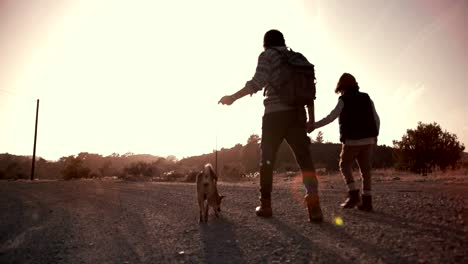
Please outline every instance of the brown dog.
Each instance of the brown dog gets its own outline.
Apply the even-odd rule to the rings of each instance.
[[[197,186],[197,195],[199,207],[199,222],[208,222],[208,217],[209,207],[212,207],[216,217],[219,217],[220,208],[221,200],[225,197],[219,195],[217,188],[217,181],[218,179],[216,173],[215,173],[211,164],[207,164],[204,166],[204,170],[199,173],[196,178]]]

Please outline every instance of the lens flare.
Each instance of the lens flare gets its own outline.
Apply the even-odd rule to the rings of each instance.
[[[344,222],[342,218],[340,217],[335,217],[334,220],[335,225],[339,226],[343,226],[344,224]]]
[[[297,172],[296,174],[292,174],[287,176],[292,178],[290,182],[290,191],[294,199],[300,204],[304,204],[304,197],[306,189],[305,190],[304,184],[304,180],[301,172]],[[313,173],[307,172],[305,172],[305,180],[306,184],[317,185],[317,178],[319,177],[318,173],[312,172]],[[311,176],[312,173],[318,177],[316,178]]]
[[[295,201],[299,204],[304,204],[304,188],[302,182],[302,176],[300,173],[296,173],[298,174],[291,175],[290,186],[290,192]]]

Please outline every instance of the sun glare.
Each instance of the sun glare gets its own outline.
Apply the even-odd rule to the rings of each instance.
[[[47,31],[48,38],[30,47],[35,52],[23,62],[24,67],[16,74],[14,88],[33,98],[41,98],[39,131],[48,131],[39,135],[38,152],[54,160],[65,153],[74,154],[83,151],[103,153],[122,152],[149,153],[182,157],[210,152],[216,145],[230,147],[237,143],[243,143],[251,133],[259,133],[261,109],[260,96],[246,101],[258,100],[256,107],[241,101],[229,109],[216,104],[220,97],[241,88],[254,72],[256,58],[261,50],[261,38],[267,24],[253,27],[253,19],[234,19],[241,13],[253,15],[260,4],[251,2],[249,10],[245,10],[241,5],[223,6],[214,1],[184,2],[185,8],[180,8],[179,4],[151,1],[138,3],[130,2],[93,1],[89,2],[70,2],[64,12]],[[205,9],[213,6],[229,12],[205,13]],[[29,124],[17,130],[30,134]],[[34,109],[29,109],[25,114],[33,117]],[[33,107],[35,101],[27,102]]]
[[[352,70],[366,89],[371,91],[378,110],[388,117],[387,101],[395,89],[392,82],[372,89],[388,76],[381,72],[373,72],[365,62],[351,59],[361,51],[352,52],[343,48],[340,36],[336,31],[337,18],[332,16],[333,6],[324,1],[292,1],[285,5],[283,1],[251,1],[245,0],[227,3],[211,0],[174,2],[160,1],[69,1],[47,13],[49,9],[32,6],[28,12],[19,12],[14,23],[21,23],[21,33],[11,34],[11,43],[22,43],[15,48],[9,43],[12,64],[5,81],[5,90],[12,91],[16,95],[2,94],[0,119],[6,135],[16,142],[7,144],[5,149],[14,153],[25,154],[31,153],[36,99],[41,99],[39,122],[38,155],[50,160],[84,151],[104,154],[129,152],[182,157],[210,152],[216,147],[231,147],[238,143],[244,144],[250,134],[261,134],[261,118],[263,109],[261,92],[243,99],[228,107],[216,104],[220,97],[236,92],[253,76],[258,56],[262,50],[263,33],[272,28],[280,29],[284,33],[287,45],[305,55],[316,65],[318,82],[316,109],[316,119],[323,117],[334,107],[337,97],[332,90],[341,72]],[[337,124],[322,129],[327,140],[337,143],[338,135]],[[398,135],[383,129],[381,137],[387,144]],[[431,89],[430,82],[424,82],[424,94]],[[38,23],[24,23],[35,18]],[[405,131],[406,126],[391,131]],[[384,125],[390,118],[381,118]],[[404,125],[415,120],[412,116]],[[421,45],[418,40],[412,45]],[[401,95],[409,94],[405,89]]]

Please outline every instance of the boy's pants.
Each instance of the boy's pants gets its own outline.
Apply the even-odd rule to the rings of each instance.
[[[357,162],[361,173],[362,183],[363,195],[371,195],[371,177],[372,157],[375,144],[353,146],[342,144],[342,150],[340,156],[340,160],[339,164],[342,175],[347,186],[349,191],[356,190],[360,189],[361,186],[357,186],[354,179],[352,169],[355,159]]]

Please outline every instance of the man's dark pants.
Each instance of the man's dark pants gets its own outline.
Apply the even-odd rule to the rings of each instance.
[[[311,143],[306,131],[306,113],[305,109],[292,110],[269,113],[264,115],[262,125],[260,174],[260,187],[261,197],[265,199],[271,199],[272,183],[273,172],[277,151],[284,138],[291,148],[295,155],[296,160],[301,170],[303,179],[307,194],[318,195],[318,183],[315,172],[315,168],[313,162],[310,151],[310,147]]]

